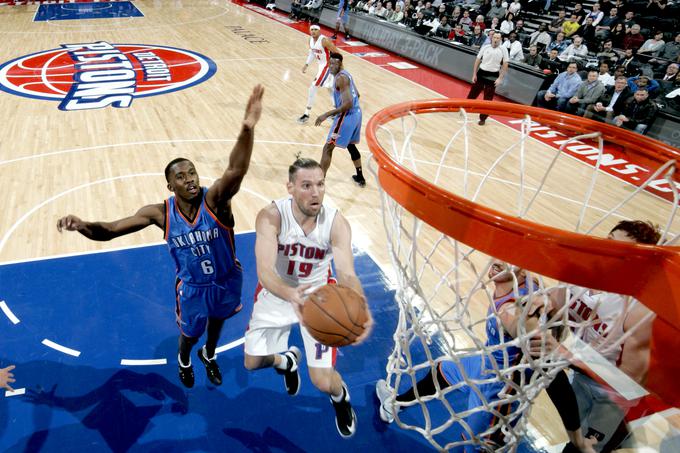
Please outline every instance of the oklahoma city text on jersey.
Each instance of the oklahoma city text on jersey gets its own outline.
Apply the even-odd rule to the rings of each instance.
[[[75,65],[74,82],[69,91],[60,105],[59,109],[68,111],[100,108],[110,106],[121,108],[126,108],[131,105],[137,85],[137,73],[135,69],[135,64],[128,56],[113,45],[106,42],[98,42],[82,44],[65,44],[61,46],[67,50]],[[145,82],[171,82],[171,73],[166,63],[159,57],[149,50],[141,50],[130,54],[138,61],[137,69],[141,69]]]

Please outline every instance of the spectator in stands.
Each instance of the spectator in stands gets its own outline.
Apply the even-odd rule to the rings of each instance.
[[[393,16],[394,12],[393,6],[392,2],[387,1],[384,6],[386,10],[384,15],[383,18],[388,21]]]
[[[528,36],[528,32],[527,31],[524,27],[524,21],[521,19],[517,19],[515,22],[515,27],[514,31],[518,36],[518,40],[522,43],[524,43]]]
[[[642,88],[647,89],[649,96],[654,96],[654,94],[658,92],[660,86],[658,82],[655,80],[643,75],[638,76],[630,77],[628,79],[628,85],[632,93],[636,92]]]
[[[593,19],[590,15],[585,20],[585,24],[580,27],[578,31],[579,36],[581,36],[584,42],[588,45],[592,47],[596,44],[596,37],[595,39],[596,28],[593,24]]]
[[[472,30],[473,28],[473,22],[471,18],[470,19],[470,14],[468,10],[464,10],[463,12],[463,16],[459,21],[459,22],[462,26],[463,29],[467,32]]]
[[[629,33],[628,31],[623,41],[623,50],[632,49],[639,49],[644,42],[644,36],[640,32],[641,27],[637,23],[631,26]]]
[[[600,40],[608,38],[611,33],[613,29],[620,21],[618,15],[618,9],[614,7],[610,9],[610,10],[608,15],[604,17],[600,23],[596,27],[596,38]]]
[[[491,0],[484,0],[481,5],[478,9],[479,13],[485,18],[488,17],[490,11],[492,7],[492,3]]]
[[[566,12],[564,9],[560,9],[558,13],[558,17],[552,20],[548,26],[549,31],[554,34],[562,31],[562,26],[566,19]]]
[[[511,32],[507,40],[503,43],[503,47],[505,47],[508,52],[509,57],[511,61],[517,61],[521,62],[524,58],[523,51],[521,43],[517,39],[517,32]]]
[[[532,44],[529,48],[529,54],[525,55],[523,62],[528,65],[539,68],[542,62],[542,57],[539,55],[537,46]]]
[[[452,29],[448,21],[448,17],[444,15],[440,19],[439,25],[435,32],[435,36],[447,39]]]
[[[570,18],[563,23],[562,27],[562,31],[565,35],[565,37],[570,37],[576,33],[580,27],[580,22],[579,24],[578,18],[576,14],[572,14]]]
[[[565,72],[560,73],[547,90],[542,90],[537,93],[536,103],[539,107],[555,109],[563,112],[569,100],[574,94],[580,85],[582,81],[578,73],[578,65],[574,62],[569,63]]]
[[[458,42],[463,44],[467,44],[468,42],[465,32],[460,24],[455,24],[454,28],[451,31],[448,38],[453,41]]]
[[[488,28],[491,30],[498,31],[500,31],[500,21],[497,17],[493,17],[491,20],[491,21]]]
[[[575,61],[580,62],[586,58],[588,54],[588,50],[587,46],[583,43],[583,39],[579,36],[575,36],[572,44],[567,47],[560,55],[559,57],[562,61],[569,62]]]
[[[503,6],[502,0],[496,0],[492,7],[490,9],[489,13],[485,15],[488,18],[497,18],[499,21],[505,17],[507,11],[505,6]]]
[[[586,19],[588,18],[592,18],[593,20],[592,25],[595,26],[599,25],[600,21],[604,18],[604,14],[600,9],[600,3],[596,3],[592,5],[592,10],[586,15]],[[585,18],[580,24],[585,25],[586,21]]]
[[[605,90],[604,85],[598,80],[599,72],[596,70],[592,69],[588,71],[587,79],[580,84],[574,94],[565,105],[565,112],[577,115],[582,116],[587,106],[596,102],[601,97]]]
[[[626,34],[623,23],[618,23],[611,32],[609,36],[613,44],[613,48],[618,49],[623,49],[623,42],[626,36]]]
[[[631,76],[639,74],[641,64],[637,58],[633,49],[626,49],[624,55],[617,62],[617,66],[625,68],[625,76]]]
[[[614,63],[619,59],[618,54],[614,51],[613,46],[613,40],[609,39],[603,42],[601,50],[597,53],[597,57],[600,62]]]
[[[612,123],[618,126],[633,130],[641,134],[645,133],[653,121],[657,111],[657,107],[649,98],[649,93],[646,87],[639,87],[632,97],[627,100],[621,113],[613,118]]]
[[[323,7],[323,0],[309,0],[302,6],[301,13],[301,20],[307,20],[311,23],[318,23],[322,7]]]
[[[480,30],[483,31],[486,29],[485,19],[483,15],[479,14],[471,25],[472,30],[473,29],[478,26],[482,29]]]
[[[558,53],[557,49],[553,49],[548,53],[548,57],[542,60],[541,65],[541,69],[548,70],[552,73],[556,73],[561,72],[563,67],[563,63],[558,57]]]
[[[485,44],[487,40],[487,36],[483,32],[480,26],[476,25],[473,30],[473,33],[469,43],[470,46],[474,48],[479,48]]]
[[[625,29],[626,34],[630,31],[631,27],[637,23],[635,18],[635,14],[633,10],[628,10],[625,14],[625,18],[624,18],[623,22]]]
[[[504,37],[508,35],[513,31],[515,27],[514,20],[514,16],[512,13],[508,13],[506,17],[502,22],[500,26],[500,30]]]
[[[644,12],[643,17],[658,18],[663,17],[666,12],[667,2],[666,0],[649,0]]]
[[[397,4],[392,15],[386,20],[391,23],[398,23],[402,22],[404,18],[404,14],[402,10],[401,5]]]
[[[614,85],[607,87],[601,97],[595,103],[588,106],[584,114],[585,118],[593,119],[599,121],[612,122],[613,118],[621,114],[626,101],[631,95],[630,89],[628,87],[627,80],[624,76],[620,76],[616,80]]]
[[[616,8],[616,6],[614,2],[610,0],[601,0],[599,1],[600,5],[600,9],[604,14],[605,19],[608,15],[609,15],[612,8]]]
[[[584,21],[587,14],[585,10],[583,8],[581,3],[576,3],[572,12],[573,15],[576,15],[577,19],[577,21],[579,24],[583,22]]]
[[[609,69],[610,69],[609,65],[606,61],[602,61],[599,66],[599,72],[598,79],[605,87],[610,86],[615,84],[615,77],[610,74]]]
[[[301,15],[302,1],[300,0],[293,0],[291,4],[290,20],[291,19],[295,20],[299,20],[301,19]]]
[[[547,46],[546,51],[549,52],[554,49],[561,53],[566,50],[571,43],[572,42],[567,39],[563,31],[558,32],[554,41],[553,41]]]
[[[547,31],[547,25],[542,23],[539,26],[538,30],[533,33],[529,36],[529,45],[541,45],[543,50],[548,47],[552,40],[551,36]]]
[[[646,40],[643,45],[639,48],[637,53],[638,55],[653,56],[657,56],[657,55],[665,45],[665,41],[663,39],[663,31],[655,31],[653,38]]]
[[[678,74],[680,67],[679,63],[672,63],[667,66],[666,71],[663,75],[658,78],[660,83],[666,82],[675,83],[678,79]]]
[[[522,7],[520,1],[521,0],[513,0],[513,2],[508,5],[507,9],[508,13],[512,13],[515,16],[519,13]]]
[[[457,24],[460,20],[462,18],[461,9],[459,6],[455,6],[453,11],[451,15],[451,19],[450,19],[452,24]]]
[[[668,61],[675,62],[680,62],[680,32],[675,35],[674,41],[665,43],[656,58],[650,60],[650,63],[657,65],[662,66]]]
[[[369,15],[373,15],[377,17],[384,18],[387,11],[386,9],[380,1],[377,1],[372,9],[369,10]]]

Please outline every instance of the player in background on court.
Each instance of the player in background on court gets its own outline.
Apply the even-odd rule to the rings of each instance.
[[[527,280],[525,271],[495,259],[488,272],[488,278],[494,284],[493,307],[489,307],[486,324],[487,346],[496,348],[489,354],[460,358],[460,366],[453,361],[448,360],[440,361],[435,371],[429,371],[417,382],[416,389],[412,388],[396,396],[398,403],[414,402],[425,396],[435,395],[437,391],[435,379],[441,391],[469,379],[478,380],[490,379],[497,375],[497,369],[503,370],[520,362],[522,355],[521,347],[511,345],[497,348],[513,341],[518,332],[521,310],[517,302],[521,298],[536,291],[538,287],[535,281]],[[512,391],[502,379],[476,385],[478,392],[466,385],[452,391],[448,398],[452,401],[463,397],[467,402],[465,411],[486,405],[501,413],[510,414],[517,406],[517,401],[510,404],[500,402],[499,394],[502,390],[507,393]],[[591,446],[596,439],[585,439],[581,432],[576,404],[573,393],[567,391],[562,406],[565,410],[560,414],[565,424],[570,442],[585,452],[593,453]],[[376,383],[376,394],[380,402],[379,413],[381,420],[387,423],[392,423],[394,419],[392,401],[393,395],[386,380],[382,379]],[[492,427],[498,418],[489,410],[480,410],[465,418],[471,432],[477,436]],[[490,450],[503,445],[503,436],[499,429],[488,438],[482,438]],[[569,388],[569,383],[565,373],[559,373],[553,390]],[[536,317],[526,319],[524,325],[527,331],[533,330],[539,325]],[[481,451],[488,451],[480,447],[465,445],[465,452]],[[470,433],[464,432],[463,436],[469,440]]]
[[[338,283],[348,287],[363,295],[363,289],[355,273],[351,243],[351,228],[344,216],[335,209],[324,205],[325,176],[318,162],[307,158],[298,158],[289,168],[288,192],[290,196],[273,202],[259,212],[256,221],[256,239],[255,250],[259,283],[252,315],[245,337],[245,367],[250,370],[272,367],[283,376],[288,395],[296,395],[300,389],[299,367],[302,352],[295,346],[289,348],[288,339],[291,327],[299,322],[298,309],[305,302],[306,290],[327,284],[331,278],[331,261],[334,262]],[[349,392],[339,373],[335,369],[336,349],[317,343],[302,324],[301,329],[311,382],[321,391],[329,395],[336,414],[336,427],[342,437],[351,437],[356,429],[356,416],[350,402]],[[373,321],[369,317],[365,331],[357,341],[362,341],[368,334]]]
[[[346,36],[345,40],[350,40],[350,35],[348,27],[349,15],[349,0],[340,0],[338,5],[338,9],[334,34],[332,35],[331,39],[336,40],[341,24],[342,24]]]
[[[330,70],[334,77],[333,97],[336,108],[321,115],[314,121],[317,127],[330,116],[334,117],[323,152],[320,164],[325,175],[331,163],[332,153],[336,146],[347,149],[355,167],[356,175],[352,175],[353,181],[361,187],[365,186],[366,182],[362,172],[361,155],[356,146],[360,141],[362,117],[362,113],[359,101],[360,95],[355,85],[352,77],[343,67],[343,56],[338,53],[331,53],[330,58]]]
[[[637,300],[631,298],[631,304],[626,304],[625,297],[617,294],[597,291],[572,285],[555,288],[548,292],[548,298],[534,297],[532,308],[543,308],[552,313],[568,304],[568,313],[570,320],[586,327],[574,331],[582,341],[591,346],[613,366],[618,368],[639,384],[644,385],[649,366],[651,333],[654,313]],[[572,385],[578,401],[580,417],[587,436],[595,436],[598,441],[594,447],[596,451],[611,451],[619,446],[629,432],[625,428],[624,416],[631,406],[618,393],[591,378],[582,370],[575,368]],[[657,244],[661,236],[658,228],[649,222],[624,220],[617,223],[608,235],[608,239],[652,245]]]
[[[144,206],[132,216],[110,222],[87,222],[71,214],[57,221],[57,230],[75,231],[92,240],[105,241],[138,231],[151,225],[161,228],[176,266],[176,316],[180,330],[178,359],[180,380],[188,389],[194,386],[194,374],[190,356],[191,349],[207,329],[206,343],[197,355],[205,367],[208,378],[215,385],[221,385],[222,377],[216,359],[215,350],[224,321],[241,310],[242,268],[235,255],[233,230],[234,224],[231,202],[248,170],[253,147],[255,126],[260,119],[264,88],[257,84],[249,98],[239,136],[230,154],[228,166],[221,177],[210,188],[200,187],[199,178],[193,163],[183,158],[174,159],[166,166],[165,173],[168,189],[175,194],[163,203]]]
[[[14,383],[15,381],[13,373],[11,371],[15,369],[15,365],[10,365],[10,366],[0,369],[0,388],[4,388],[8,391],[15,391],[10,385],[10,383]]]
[[[331,53],[339,53],[334,44],[327,38],[321,34],[319,25],[311,25],[310,30],[309,53],[307,60],[302,69],[302,73],[306,73],[308,67],[316,58],[318,65],[317,73],[309,88],[307,105],[304,113],[297,119],[298,123],[303,124],[307,122],[313,106],[318,88],[321,87],[331,90],[333,86],[333,76],[330,72],[329,65],[329,57]]]

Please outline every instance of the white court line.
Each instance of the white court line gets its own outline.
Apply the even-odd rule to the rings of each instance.
[[[76,350],[59,344],[52,341],[48,339],[44,339],[41,343],[46,346],[71,356],[78,357],[80,356],[81,352]]]
[[[20,321],[14,314],[10,309],[4,300],[3,300],[1,301],[0,302],[0,308],[13,324],[17,325]]]
[[[26,390],[25,388],[19,388],[12,391],[6,390],[5,393],[5,397],[9,397],[23,395],[25,394]]]
[[[168,360],[164,358],[162,359],[121,359],[120,364],[127,366],[143,366],[162,365],[166,365]]]
[[[245,343],[245,338],[243,337],[239,339],[231,342],[225,345],[219,347],[215,349],[216,354],[219,353],[232,349],[236,347]]]
[[[652,419],[660,417],[665,418],[669,418],[680,414],[680,409],[673,407],[644,417],[628,422],[629,427],[632,431],[642,426]]]

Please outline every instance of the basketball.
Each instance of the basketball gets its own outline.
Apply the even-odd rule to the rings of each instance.
[[[364,325],[369,317],[368,308],[364,299],[360,294],[348,287],[333,284],[323,286],[311,293],[302,308],[302,316],[305,327],[318,342],[331,347],[339,347],[353,344],[364,331]]]

